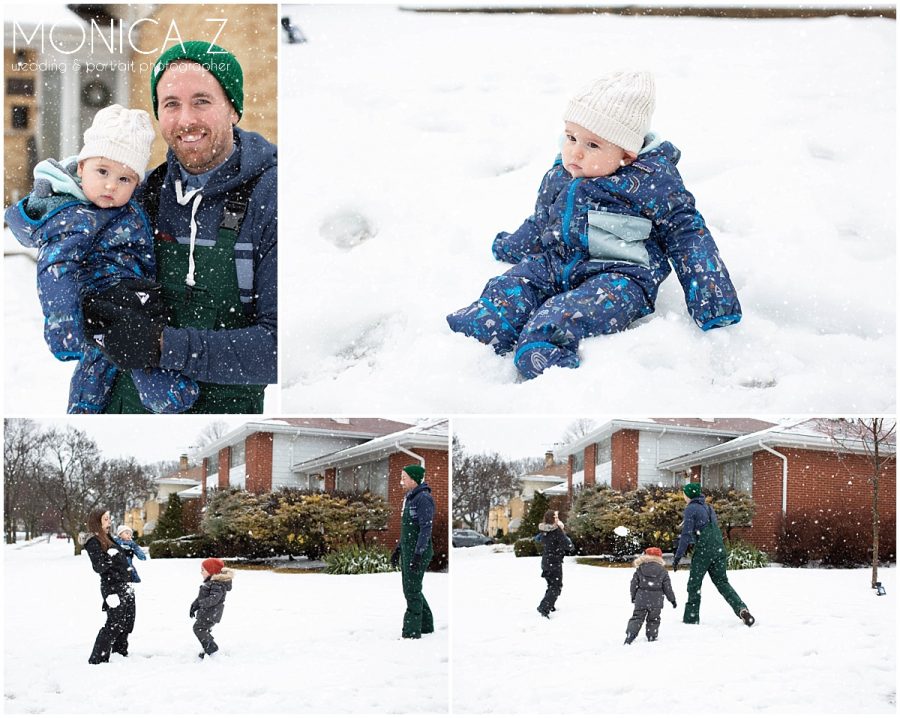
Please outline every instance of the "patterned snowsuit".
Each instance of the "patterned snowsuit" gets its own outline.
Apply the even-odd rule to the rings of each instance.
[[[81,305],[83,297],[105,291],[127,278],[155,278],[155,262],[150,230],[145,214],[133,200],[119,208],[101,208],[87,201],[75,177],[75,157],[60,164],[48,159],[35,168],[35,191],[5,211],[5,219],[15,237],[23,246],[38,248],[37,273],[38,293],[45,319],[44,335],[47,345],[58,360],[78,362],[70,384],[68,414],[103,413],[119,370],[96,348],[85,341]],[[199,395],[198,384],[176,371],[157,369],[143,369],[130,372],[144,406],[153,413],[180,413],[190,407]]]
[[[577,347],[582,338],[621,331],[641,317],[653,312],[658,288],[673,266],[681,283],[690,315],[703,331],[739,322],[742,313],[735,289],[713,239],[675,167],[681,154],[673,145],[649,135],[638,160],[607,177],[574,178],[564,169],[560,157],[543,178],[534,213],[514,233],[501,232],[492,243],[495,258],[517,264],[507,272],[488,281],[478,301],[447,316],[451,329],[480,340],[502,355],[515,350],[514,363],[525,378],[534,378],[551,366],[578,367]]]

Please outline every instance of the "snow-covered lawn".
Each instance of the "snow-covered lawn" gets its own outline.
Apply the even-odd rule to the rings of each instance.
[[[448,704],[448,575],[428,573],[424,591],[436,617],[436,633],[417,641],[400,639],[404,603],[399,574],[360,576],[301,575],[238,569],[222,621],[213,632],[222,650],[215,657],[201,662],[188,611],[200,583],[199,560],[153,560],[136,563],[143,581],[137,585],[137,618],[128,658],[114,656],[109,664],[93,666],[86,661],[105,615],[100,611],[99,577],[92,571],[88,556],[73,557],[71,544],[55,539],[50,542],[4,548],[4,707],[6,713],[177,714],[206,713],[446,713]]]
[[[295,6],[282,9],[303,29],[309,43],[283,46],[281,65],[281,322],[283,406],[290,411],[487,413],[556,411],[561,400],[575,413],[623,409],[636,413],[721,412],[893,411],[895,405],[895,113],[895,22],[877,19],[757,20],[521,14],[421,14],[384,6]],[[633,65],[656,72],[658,93],[653,129],[682,149],[681,171],[721,249],[743,304],[744,320],[736,326],[704,333],[690,321],[675,277],[664,282],[655,313],[621,334],[585,340],[579,370],[553,369],[535,381],[519,384],[512,360],[448,329],[444,316],[476,299],[486,281],[509,267],[491,259],[491,241],[499,230],[513,231],[532,212],[539,182],[556,155],[563,111],[570,94],[602,71]]]
[[[643,634],[630,646],[622,645],[631,609],[629,587],[632,569],[590,567],[565,559],[563,591],[551,620],[542,619],[535,609],[547,585],[540,576],[540,558],[515,558],[511,552],[496,553],[493,547],[453,549],[453,712],[529,713],[536,716],[563,713],[647,715],[757,713],[863,714],[896,712],[896,569],[879,570],[888,595],[879,598],[868,586],[872,570],[830,570],[771,568],[729,572],[729,579],[758,620],[749,630],[738,620],[707,578],[703,587],[700,626],[681,623],[688,573],[685,569],[671,575],[679,609],[664,608],[658,642],[649,644]]]

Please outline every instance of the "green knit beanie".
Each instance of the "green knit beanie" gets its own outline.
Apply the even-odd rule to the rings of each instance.
[[[171,63],[181,60],[189,60],[199,64],[213,75],[222,87],[240,118],[243,111],[243,79],[242,68],[233,54],[221,47],[204,41],[188,41],[174,45],[161,55],[153,67],[150,89],[154,114],[158,118],[157,81]]]
[[[691,499],[698,497],[702,494],[702,487],[700,483],[688,483],[683,487],[683,491],[686,496]]]
[[[425,470],[421,465],[408,465],[403,468],[403,471],[413,480],[418,484],[421,484],[424,478]]]

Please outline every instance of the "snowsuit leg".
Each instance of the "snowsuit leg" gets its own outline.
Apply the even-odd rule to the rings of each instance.
[[[477,301],[447,316],[447,320],[451,330],[464,334],[492,347],[497,354],[502,355],[511,351],[515,346],[521,330],[531,316],[546,299],[560,290],[556,280],[559,270],[559,258],[549,253],[529,256],[502,275],[489,280]]]
[[[110,395],[118,370],[98,349],[90,345],[85,344],[81,358],[71,377],[67,413],[72,414],[101,414],[108,403]]]
[[[198,384],[193,380],[176,371],[157,368],[131,371],[131,377],[139,394],[142,405],[153,413],[160,414],[181,413],[193,406],[200,393]]]
[[[555,605],[563,587],[562,566],[550,568],[542,572],[542,577],[546,579],[547,587],[545,594],[537,609],[544,615],[555,609]]]
[[[515,354],[515,363],[521,374],[527,379],[535,378],[550,366],[578,367],[577,349],[581,338],[618,332],[626,328],[637,319],[654,311],[641,287],[634,279],[620,274],[604,273],[588,278],[575,289],[557,294],[546,300],[528,320],[520,334]]]
[[[423,555],[419,570],[413,570],[406,559],[402,559],[402,586],[407,605],[403,621],[402,634],[403,638],[419,638],[424,633],[430,633],[434,631],[433,617],[429,606],[423,594],[423,581],[425,572],[433,556],[433,551],[430,546]]]
[[[685,623],[699,623],[700,597],[701,587],[704,576],[709,573],[715,586],[737,616],[746,605],[730,584],[727,577],[727,557],[720,529],[716,524],[710,523],[703,530],[695,545],[691,560],[690,574],[687,587],[688,596],[683,619]]]
[[[635,606],[632,616],[628,622],[626,630],[627,635],[633,638],[639,634],[644,622],[647,618],[649,611],[648,607],[641,607]],[[648,632],[649,630],[649,623],[648,625]]]
[[[649,640],[656,640],[658,636],[661,619],[661,608],[651,607],[647,609],[646,626],[646,635]]]
[[[211,629],[216,623],[205,618],[198,617],[193,627],[193,631],[206,654],[210,655],[219,650],[211,633]]]
[[[136,606],[133,592],[122,591],[119,595],[120,603],[116,608],[109,607],[104,600],[104,609],[107,614],[105,625],[99,631],[88,663],[94,664],[108,662],[112,651],[127,656],[128,644],[128,637],[134,626]]]

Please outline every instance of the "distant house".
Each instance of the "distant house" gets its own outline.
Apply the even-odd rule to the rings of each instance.
[[[784,517],[790,513],[831,508],[871,510],[872,494],[867,478],[867,467],[860,448],[840,451],[813,419],[786,427],[752,419],[649,419],[645,420],[613,420],[558,452],[569,459],[568,481],[547,491],[551,495],[567,494],[570,504],[578,488],[605,484],[617,490],[628,491],[644,486],[657,485],[678,487],[689,481],[698,481],[707,487],[739,489],[752,495],[756,509],[751,526],[736,529],[732,535],[744,537],[765,550],[773,550]],[[883,476],[879,506],[883,520],[893,522],[896,517],[896,467],[893,461]],[[895,457],[895,444],[884,449]]]
[[[498,536],[498,530],[505,536],[518,529],[527,510],[527,503],[533,500],[535,491],[545,493],[550,488],[557,486],[566,480],[568,473],[568,463],[556,463],[552,450],[545,452],[544,465],[539,469],[517,477],[520,484],[520,493],[504,503],[492,507],[489,512],[487,532],[490,537]]]
[[[187,455],[181,455],[179,462],[179,469],[173,473],[164,477],[160,477],[153,480],[156,487],[153,495],[140,505],[125,511],[124,524],[129,526],[138,534],[142,536],[148,533],[152,533],[166,507],[170,496],[176,493],[185,501],[199,498],[199,492],[191,492],[200,487],[202,466],[190,466]]]
[[[286,418],[248,422],[204,448],[197,456],[202,462],[201,492],[204,502],[210,489],[236,487],[255,493],[265,493],[285,487],[327,492],[371,492],[384,498],[393,509],[387,530],[374,536],[378,542],[391,547],[399,540],[400,516],[403,494],[399,484],[399,473],[404,465],[423,463],[437,508],[434,530],[435,550],[446,553],[449,509],[449,442],[447,421],[429,421],[417,426],[380,418]]]

